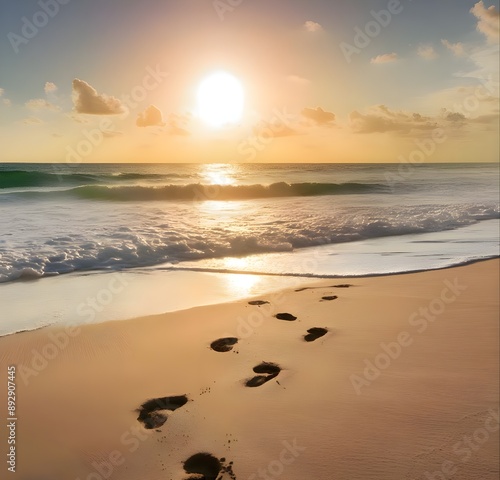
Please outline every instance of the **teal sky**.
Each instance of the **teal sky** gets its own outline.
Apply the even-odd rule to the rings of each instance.
[[[3,146],[0,161],[65,161],[93,129],[98,129],[91,151],[81,150],[80,161],[313,161],[394,161],[409,153],[419,139],[431,138],[436,129],[444,129],[446,141],[428,161],[494,161],[498,155],[498,3],[457,0],[393,1],[263,0],[86,0],[53,0],[27,1],[5,0],[0,7],[0,140]],[[245,93],[245,110],[240,122],[214,131],[197,118],[196,88],[214,70],[228,71],[240,81]],[[268,129],[280,119],[286,118],[286,128]],[[144,92],[144,80],[153,71],[153,78]],[[96,108],[111,99],[113,107]]]

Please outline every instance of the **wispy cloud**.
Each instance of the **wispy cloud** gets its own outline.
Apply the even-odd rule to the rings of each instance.
[[[168,116],[167,129],[167,133],[172,136],[179,136],[184,137],[192,135],[187,128],[192,118],[188,115],[184,115],[172,113]]]
[[[445,39],[442,39],[441,42],[446,48],[453,52],[454,56],[461,57],[466,55],[465,49],[464,45],[460,42],[454,43],[452,43]]]
[[[57,91],[58,88],[54,83],[50,82],[46,82],[44,88],[44,90],[46,94],[51,93]]]
[[[438,58],[438,54],[437,53],[432,45],[421,45],[418,47],[417,54],[422,58],[428,60],[432,60]]]
[[[370,63],[373,64],[382,64],[391,63],[397,61],[399,57],[398,56],[397,54],[393,52],[394,53],[390,53],[379,55],[371,59]]]
[[[319,23],[312,21],[306,21],[304,25],[305,30],[312,33],[319,32],[323,30],[323,28]]]
[[[382,133],[393,132],[403,134],[413,131],[434,129],[438,125],[432,118],[416,113],[392,110],[384,105],[377,105],[369,109],[367,113],[362,113],[355,111],[350,114],[350,120],[352,129],[357,133]]]
[[[44,110],[61,111],[60,107],[57,106],[51,103],[44,99],[31,99],[25,103],[25,106],[31,110],[35,111]]]
[[[23,119],[22,122],[24,125],[31,126],[37,126],[43,124],[43,121],[40,119],[36,117],[28,117],[30,118]]]
[[[301,112],[302,116],[312,121],[318,125],[332,125],[335,120],[336,116],[334,113],[323,110],[320,106],[316,108],[304,108]]]

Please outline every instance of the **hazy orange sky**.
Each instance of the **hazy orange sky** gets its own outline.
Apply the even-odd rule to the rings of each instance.
[[[425,162],[498,161],[499,78],[498,74],[499,2],[452,0],[410,2],[396,0],[339,2],[335,1],[194,0],[96,1],[47,0],[19,2],[8,0],[0,6],[0,24],[3,34],[0,46],[0,137],[2,162],[394,162],[406,161]],[[200,83],[215,71],[228,72],[238,80],[244,92],[243,114],[237,121],[215,127],[199,118],[200,106],[197,93]],[[227,96],[220,101],[232,103],[233,99]]]

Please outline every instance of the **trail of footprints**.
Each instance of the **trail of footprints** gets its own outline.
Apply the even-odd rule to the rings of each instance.
[[[208,452],[200,452],[187,459],[183,464],[184,471],[190,475],[184,480],[221,480],[225,478],[236,479],[233,469],[233,462],[227,462],[225,458],[217,458]],[[189,400],[187,394],[165,397],[147,400],[136,410],[139,414],[137,420],[147,429],[155,429],[158,433],[168,419],[168,414],[184,406]],[[253,367],[253,371],[256,375],[244,381],[244,386],[252,388],[259,387],[277,377],[283,369],[278,364],[264,361]],[[233,337],[225,337],[213,341],[209,347],[214,351],[220,353],[231,352],[240,339]],[[303,337],[304,342],[312,342],[326,335],[329,329],[321,327],[311,327]],[[290,322],[296,321],[297,317],[289,313],[279,313],[273,316],[279,320]],[[253,306],[261,306],[270,303],[261,299],[247,302]],[[322,296],[320,301],[330,301],[337,300],[338,295]],[[326,288],[350,288],[351,284],[339,284]],[[297,292],[324,287],[306,287],[295,290]],[[209,389],[201,393],[208,393]]]

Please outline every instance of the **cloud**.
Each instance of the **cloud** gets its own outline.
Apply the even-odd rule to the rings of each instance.
[[[312,33],[319,32],[323,30],[322,26],[318,23],[313,21],[306,21],[304,25],[305,30]]]
[[[375,64],[382,64],[394,62],[398,60],[398,56],[397,54],[393,52],[394,53],[390,53],[379,55],[371,59],[370,63]]]
[[[5,93],[5,90],[2,88],[0,88],[0,97],[4,95],[3,94]]]
[[[418,47],[417,54],[422,58],[428,60],[437,59],[438,55],[432,45],[421,45]]]
[[[469,119],[472,116],[477,116],[494,113],[498,111],[498,83],[484,79],[482,83],[476,82],[472,84],[438,90],[420,98],[420,104],[422,109],[433,109],[438,105],[443,107],[439,116],[438,120],[456,121],[461,118],[457,115],[453,115],[453,113],[459,112]]]
[[[445,120],[453,124],[458,125],[463,125],[465,124],[467,120],[465,115],[461,113],[457,112],[450,111],[446,109],[443,109],[442,113]]]
[[[191,135],[190,131],[186,128],[191,120],[191,116],[187,115],[183,115],[172,113],[168,116],[167,127],[167,134],[174,136],[187,136]]]
[[[191,134],[189,131],[179,126],[172,122],[168,127],[167,132],[169,135],[176,136],[190,136]]]
[[[105,130],[103,131],[102,132],[104,137],[107,138],[111,138],[121,136],[123,135],[123,132],[110,130]]]
[[[331,125],[335,121],[336,115],[333,113],[325,111],[320,106],[315,109],[311,108],[304,108],[301,112],[302,116],[308,119],[313,121],[316,125]]]
[[[156,107],[153,105],[149,105],[143,113],[139,113],[135,124],[139,127],[160,126],[164,125],[162,116],[162,112]]]
[[[412,113],[400,111],[393,111],[384,105],[379,105],[371,107],[367,113],[362,113],[355,111],[350,114],[350,120],[352,129],[357,133],[382,133],[393,132],[402,134],[409,133],[416,130],[429,130],[437,127],[437,123],[432,118],[424,116],[418,113]]]
[[[461,42],[453,43],[452,43],[445,39],[442,39],[441,42],[445,47],[452,51],[455,56],[460,57],[465,55],[466,54],[464,46]]]
[[[73,90],[73,96],[74,110],[78,113],[82,114],[103,115],[113,115],[127,112],[120,100],[114,97],[110,97],[103,94],[99,95],[95,89],[85,81],[78,79],[74,79],[72,84]]]
[[[69,118],[78,123],[86,124],[89,123],[89,120],[85,117],[73,112],[70,113],[65,115]]]
[[[310,83],[311,82],[307,79],[296,75],[290,75],[287,77],[287,81],[300,85],[305,85]]]
[[[25,106],[31,110],[36,111],[42,110],[46,109],[47,110],[58,111],[62,110],[57,106],[51,103],[44,99],[31,99],[25,103]]]
[[[500,116],[498,112],[488,113],[477,115],[474,117],[468,117],[462,113],[446,110],[448,109],[442,109],[441,113],[443,118],[448,124],[450,126],[458,128],[461,128],[467,125],[474,125],[476,124],[489,126],[498,124]]]
[[[6,98],[4,99],[3,100],[3,104],[7,106],[11,106],[12,104],[11,100]]]
[[[481,115],[477,117],[469,119],[470,122],[472,123],[487,124],[485,125],[491,124],[495,124],[499,123],[500,119],[500,117],[499,113],[490,113],[492,114],[487,114]]]
[[[44,90],[46,94],[50,93],[55,92],[58,88],[54,83],[50,82],[46,82],[44,88]]]
[[[25,125],[30,126],[34,126],[43,124],[44,122],[40,119],[36,117],[28,117],[30,118],[23,119],[22,122]]]
[[[487,8],[485,6],[483,1],[478,1],[470,11],[478,20],[477,26],[477,30],[486,36],[489,43],[497,43],[499,40],[499,32],[500,14],[493,5]]]

